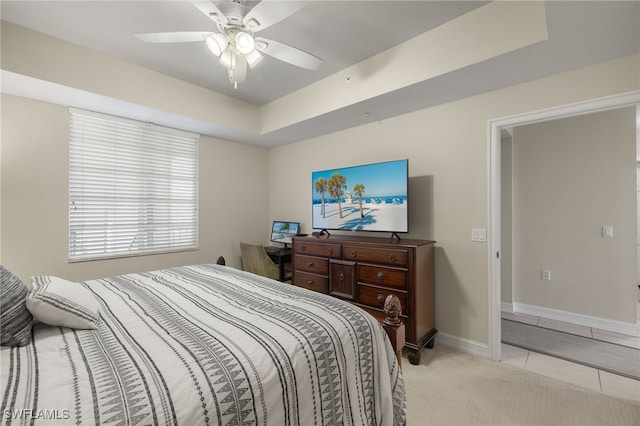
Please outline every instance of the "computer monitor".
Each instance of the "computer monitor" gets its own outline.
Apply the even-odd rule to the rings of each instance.
[[[285,247],[292,242],[292,237],[299,233],[300,226],[299,222],[281,221],[273,221],[270,241],[285,244]]]

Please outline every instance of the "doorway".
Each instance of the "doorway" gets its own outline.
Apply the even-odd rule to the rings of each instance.
[[[490,359],[497,361],[501,360],[501,313],[502,309],[501,290],[502,249],[501,242],[502,229],[501,200],[502,181],[501,172],[502,163],[501,156],[501,144],[503,132],[518,126],[565,118],[636,105],[640,104],[640,91],[626,93],[526,114],[489,121],[489,135],[490,185],[489,196],[490,218],[489,265],[489,280],[490,284],[489,295],[490,299],[489,330],[489,351]]]

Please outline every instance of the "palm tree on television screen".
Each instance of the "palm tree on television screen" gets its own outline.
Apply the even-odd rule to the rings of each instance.
[[[359,205],[361,218],[365,217],[364,216],[362,202],[363,204],[363,197],[365,190],[365,185],[361,183],[357,183],[353,188],[353,194],[359,198]]]
[[[339,217],[343,219],[341,199],[344,194],[344,190],[346,189],[346,177],[338,173],[334,173],[331,177],[328,183],[328,189],[329,193],[333,198],[337,199],[339,211]]]
[[[280,233],[284,234],[283,235],[283,237],[289,234],[291,225],[289,222],[286,222],[282,224],[280,228]]]
[[[325,193],[328,190],[327,181],[325,178],[319,177],[315,182],[315,191],[319,193],[321,196],[321,212],[323,219],[325,216]]]

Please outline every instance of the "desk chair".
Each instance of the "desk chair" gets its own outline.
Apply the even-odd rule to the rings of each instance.
[[[254,244],[241,242],[240,244],[242,261],[244,270],[255,274],[278,280],[279,278],[279,268],[268,256],[262,244]]]

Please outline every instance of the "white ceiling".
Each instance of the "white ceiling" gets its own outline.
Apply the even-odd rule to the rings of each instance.
[[[297,13],[262,31],[258,35],[289,44],[324,59],[318,71],[308,71],[268,57],[248,73],[247,82],[234,89],[229,82],[225,70],[207,50],[204,43],[153,44],[140,42],[133,34],[144,32],[214,30],[213,23],[188,1],[10,1],[1,0],[0,7],[2,19],[82,46],[115,56],[145,67],[260,106],[273,101],[388,49],[485,4],[478,1],[311,1]],[[217,136],[265,146],[272,146],[362,124],[362,111],[375,111],[375,118],[380,119],[522,82],[635,53],[640,52],[640,1],[549,1],[546,7],[549,40],[360,103],[265,135],[242,135],[216,128],[204,132]],[[3,90],[12,82],[7,78],[3,83]]]

